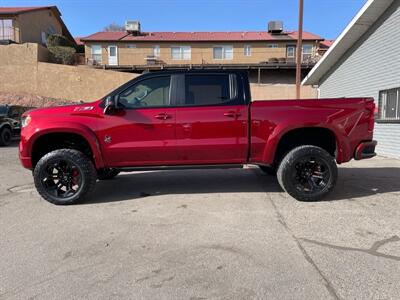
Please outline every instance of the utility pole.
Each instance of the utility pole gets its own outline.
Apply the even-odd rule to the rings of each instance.
[[[296,56],[296,99],[300,99],[301,93],[301,75],[302,53],[302,46],[303,24],[303,14],[304,0],[299,0],[298,22],[298,35],[297,39]]]

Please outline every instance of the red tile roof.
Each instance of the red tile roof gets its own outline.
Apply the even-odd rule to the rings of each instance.
[[[334,40],[323,40],[325,41],[321,41],[320,46],[322,48],[327,48],[331,47],[334,42]]]
[[[293,40],[297,39],[297,32],[285,32],[284,34],[276,35],[272,35],[265,31],[226,32],[147,32],[137,36],[132,35],[124,31],[119,31],[115,32],[98,32],[89,36],[81,38],[82,41],[177,41],[181,42],[206,41],[266,41]],[[303,32],[303,40],[324,40],[320,36],[307,32]]]
[[[80,46],[81,46],[85,44],[81,41],[81,37],[74,37],[74,40],[77,45]]]
[[[120,40],[128,34],[127,32],[123,32],[117,31],[118,32],[113,32],[109,31],[111,32],[98,32],[89,36],[85,37],[81,37],[81,40],[85,40],[108,41],[116,41]]]
[[[0,14],[19,14],[34,11],[46,9],[57,9],[56,6],[39,6],[35,7],[0,7]]]

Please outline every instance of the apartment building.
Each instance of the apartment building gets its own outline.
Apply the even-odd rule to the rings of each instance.
[[[99,32],[80,39],[85,45],[86,60],[88,64],[96,65],[121,70],[128,69],[137,70],[175,68],[179,67],[202,68],[229,67],[256,68],[278,67],[285,68],[293,68],[295,63],[296,51],[297,32],[283,30],[282,22],[270,22],[268,30],[262,31],[227,32],[140,32],[140,22],[126,22],[126,31],[110,32]],[[308,32],[304,32],[302,54],[303,64],[308,67],[313,66],[320,56],[318,50],[323,39],[319,36]]]

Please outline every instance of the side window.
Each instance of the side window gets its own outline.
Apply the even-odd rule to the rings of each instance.
[[[236,76],[233,74],[197,74],[195,75],[187,75],[185,78],[185,101],[184,105],[209,105],[228,104],[237,98],[237,89]]]
[[[393,89],[380,91],[379,96],[379,102],[378,106],[379,110],[379,116],[378,120],[383,121],[400,121],[400,88],[395,88]]]
[[[163,76],[161,77],[156,77],[143,80],[131,86],[124,91],[119,94],[119,103],[123,105],[126,108],[158,107],[169,106],[170,104],[170,76]]]

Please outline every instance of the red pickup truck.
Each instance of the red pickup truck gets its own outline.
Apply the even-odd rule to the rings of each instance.
[[[91,103],[33,110],[23,114],[21,140],[19,148],[21,161],[24,167],[32,169],[36,188],[43,198],[55,204],[72,204],[84,198],[94,187],[97,180],[113,178],[121,171],[185,168],[231,168],[251,164],[257,165],[266,173],[276,173],[281,187],[296,199],[304,201],[319,200],[332,190],[337,180],[337,164],[375,156],[376,142],[372,140],[373,136],[375,104],[371,98],[262,101],[251,102],[249,83],[246,72],[224,70],[220,71],[178,71],[146,73],[123,85],[100,100]]]

